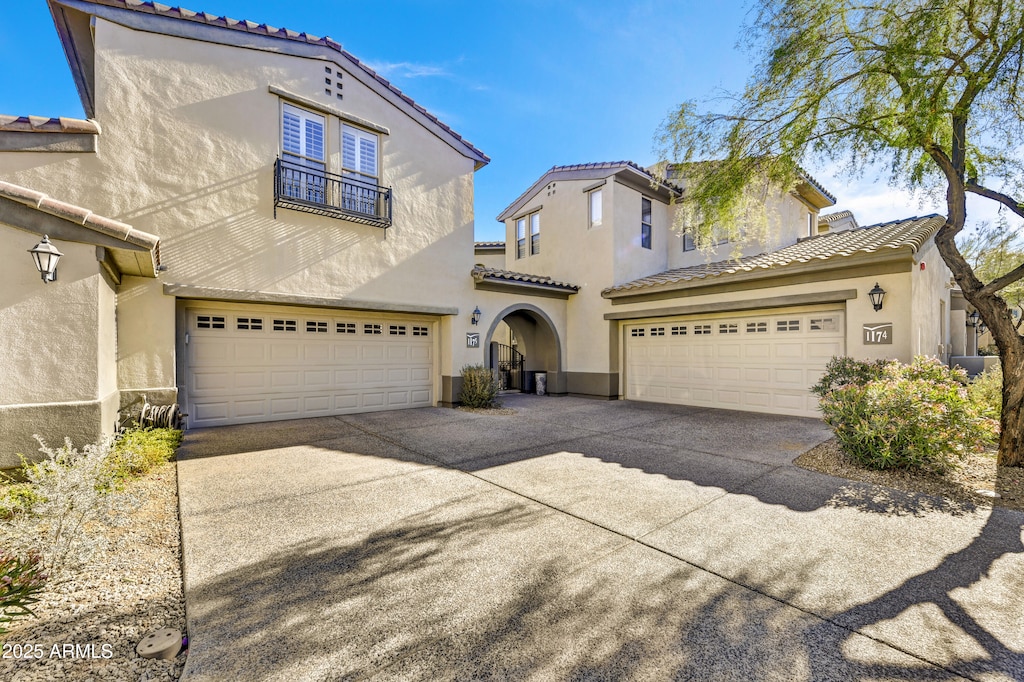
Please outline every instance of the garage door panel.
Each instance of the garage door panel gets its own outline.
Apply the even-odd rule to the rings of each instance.
[[[432,405],[435,376],[432,325],[422,321],[398,321],[377,315],[313,310],[308,312],[277,315],[244,311],[205,311],[189,309],[189,337],[186,355],[186,389],[190,426],[204,426]]]
[[[625,327],[626,397],[631,399],[810,416],[819,416],[817,399],[809,390],[823,372],[828,359],[845,352],[844,313],[839,309],[814,312],[781,310],[747,314],[739,313],[731,318],[700,319],[696,316],[669,318],[646,324],[630,324]],[[665,337],[650,335],[662,327],[676,331]],[[665,358],[651,358],[654,348],[665,350]]]
[[[253,419],[267,417],[267,401],[264,399],[257,399],[251,400],[235,401],[232,406],[233,408],[233,416],[237,418],[246,419]]]

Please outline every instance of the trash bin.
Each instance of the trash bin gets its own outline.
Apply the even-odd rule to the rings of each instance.
[[[546,395],[546,372],[537,372],[535,376],[536,391],[536,395]]]

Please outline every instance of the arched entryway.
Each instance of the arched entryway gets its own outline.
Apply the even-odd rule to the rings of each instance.
[[[530,304],[520,303],[508,307],[496,316],[487,333],[487,351],[485,355],[488,367],[498,371],[499,377],[505,390],[535,391],[537,373],[542,372],[547,376],[547,392],[551,394],[565,393],[565,376],[562,370],[561,344],[553,322],[543,310]]]

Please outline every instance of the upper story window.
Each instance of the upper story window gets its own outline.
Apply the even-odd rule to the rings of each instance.
[[[641,246],[646,249],[652,249],[652,203],[650,199],[642,198],[641,221]]]
[[[595,227],[601,225],[602,221],[603,201],[602,194],[602,190],[598,189],[590,192],[588,200],[589,202],[589,227]]]
[[[526,257],[526,217],[516,219],[516,258],[519,259]]]
[[[376,134],[345,124],[336,116],[327,116],[287,103],[282,103],[280,159],[275,166],[275,217],[277,206],[319,215],[333,217],[387,228],[391,223],[391,189],[380,186],[379,138]],[[329,151],[337,152],[340,138],[342,168],[328,169]]]
[[[540,253],[540,217],[539,213],[535,213],[530,216],[530,252],[532,256]]]
[[[682,233],[682,249],[684,252],[696,250],[695,242],[688,229]]]
[[[815,236],[817,233],[817,228],[815,214],[812,212],[808,212],[807,217],[807,236]]]

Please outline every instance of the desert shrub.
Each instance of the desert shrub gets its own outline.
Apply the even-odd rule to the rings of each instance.
[[[114,479],[120,482],[143,475],[156,466],[172,460],[183,435],[181,430],[166,428],[135,428],[127,431],[113,444],[110,459]]]
[[[849,384],[856,384],[860,385],[881,377],[886,365],[885,360],[863,361],[844,356],[837,356],[830,359],[823,374],[817,383],[810,390],[821,398],[834,389]]]
[[[39,553],[30,553],[22,557],[6,549],[0,549],[0,635],[6,634],[8,630],[7,625],[17,618],[34,615],[29,607],[39,600],[37,595],[44,588],[47,577],[42,568],[43,560]]]
[[[489,408],[498,406],[497,398],[499,390],[499,382],[490,369],[480,365],[465,365],[461,372],[463,380],[462,388],[458,399],[464,406],[478,408]]]
[[[844,452],[869,467],[879,469],[900,468],[924,470],[942,473],[954,467],[965,454],[982,448],[994,438],[996,424],[979,410],[969,396],[962,371],[954,371],[935,360],[918,357],[909,366],[893,361],[882,364],[877,378],[855,367],[847,372],[848,380],[822,393],[820,403],[825,421],[832,427]]]
[[[969,386],[968,390],[971,400],[984,416],[996,420],[1001,417],[1003,380],[1001,368],[997,366],[977,376]]]
[[[989,344],[978,348],[977,354],[980,356],[999,356],[999,352],[997,344]]]
[[[33,499],[25,514],[17,515],[0,526],[0,545],[23,551],[39,547],[45,570],[52,576],[58,576],[65,570],[85,562],[102,543],[102,535],[95,532],[94,523],[112,522],[112,513],[126,505],[128,498],[117,490],[116,468],[110,464],[112,439],[107,438],[95,444],[86,445],[80,453],[67,438],[63,447],[54,450],[37,437],[45,458],[38,462],[24,465],[24,476],[32,487]]]

